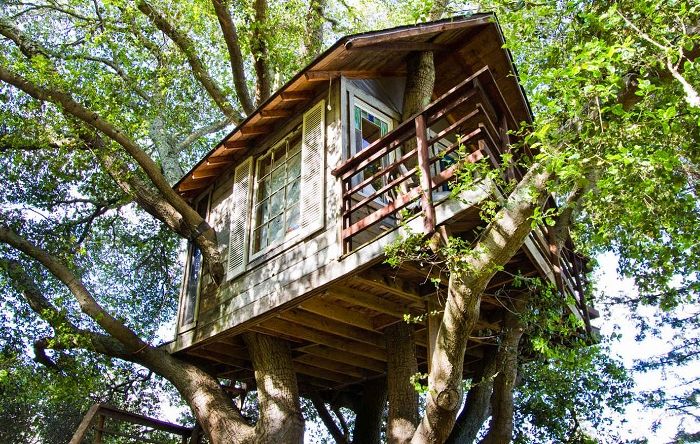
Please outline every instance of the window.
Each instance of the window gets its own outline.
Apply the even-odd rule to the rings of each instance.
[[[392,126],[392,121],[389,117],[366,104],[356,99],[353,106],[353,120],[352,155],[357,154],[388,133]],[[365,175],[368,176],[375,174],[388,163],[388,159],[386,158],[373,162],[364,169],[363,174],[356,177],[353,182],[356,184],[362,181]],[[374,181],[362,190],[363,194],[371,194],[384,186],[385,176],[382,176]]]
[[[188,262],[186,272],[186,281],[182,298],[180,326],[182,327],[189,326],[194,323],[196,315],[197,298],[201,281],[201,274],[202,254],[200,249],[194,242],[190,242],[189,249]],[[196,210],[202,217],[207,218],[209,199],[209,192],[206,195],[200,198],[196,205]]]
[[[230,229],[228,253],[227,279],[232,280],[246,271],[252,259],[262,258],[272,247],[313,233],[322,228],[325,222],[325,101],[321,100],[303,114],[300,125],[260,157],[249,157],[238,164],[234,171],[231,205]]]
[[[301,135],[299,130],[295,130],[292,134],[274,147],[265,155],[256,161],[255,182],[254,219],[252,242],[252,251],[254,255],[273,245],[277,244],[292,236],[300,227],[300,196],[301,174]]]

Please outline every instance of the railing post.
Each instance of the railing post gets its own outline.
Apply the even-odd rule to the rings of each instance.
[[[428,148],[426,121],[425,115],[422,113],[415,117],[417,144],[417,157],[420,176],[421,198],[421,205],[424,215],[424,230],[426,234],[432,233],[435,229],[436,220],[434,207],[432,201],[432,187],[429,160],[430,158]]]
[[[95,426],[96,432],[94,438],[94,444],[102,444],[103,440],[103,433],[105,425],[105,416],[103,415],[99,415],[98,414],[96,428]]]

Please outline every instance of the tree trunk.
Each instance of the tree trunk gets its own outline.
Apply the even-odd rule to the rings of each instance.
[[[403,105],[402,120],[405,121],[430,103],[433,91],[435,78],[435,71],[432,52],[413,52],[408,55],[406,60],[407,68],[407,74]]]
[[[256,425],[256,444],[271,443],[277,444],[286,443],[303,443],[304,427],[304,420],[301,411],[296,375],[293,369],[291,351],[287,342],[278,338],[256,333],[245,333],[244,339],[248,348],[255,371],[259,404],[259,419]]]
[[[484,357],[480,367],[472,382],[472,386],[467,394],[464,408],[457,418],[455,425],[446,443],[449,444],[457,444],[472,443],[476,440],[477,434],[488,417],[490,412],[490,403],[493,387],[493,381],[496,371],[496,349]]]
[[[523,298],[517,301],[513,311],[507,309],[504,317],[504,328],[501,334],[501,340],[497,356],[498,374],[495,379],[493,393],[491,398],[492,416],[486,437],[482,440],[481,444],[506,444],[512,441],[513,421],[513,390],[517,376],[518,362],[518,345],[525,329],[524,323],[521,321],[520,314],[526,305],[527,299]]]
[[[387,400],[387,380],[383,378],[366,381],[363,385],[363,393],[361,401],[359,405],[355,410],[356,416],[355,425],[353,433],[353,444],[380,444],[380,436],[381,426]]]
[[[191,408],[197,421],[201,426],[212,444],[246,444],[255,442],[255,430],[246,423],[229,396],[221,387],[217,379],[200,368],[171,356],[164,350],[150,347],[140,353],[140,358],[133,361],[138,362],[172,382],[183,398]]]
[[[387,434],[388,442],[394,444],[410,442],[418,421],[418,394],[411,382],[411,377],[418,373],[415,351],[413,327],[402,321],[388,327],[385,331],[387,358],[387,376],[389,408]]]

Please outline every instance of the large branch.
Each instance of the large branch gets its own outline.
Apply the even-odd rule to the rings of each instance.
[[[412,443],[441,443],[446,440],[454,424],[456,414],[462,399],[461,385],[466,342],[479,316],[481,297],[488,283],[498,270],[507,263],[522,245],[532,226],[531,218],[536,208],[542,204],[546,195],[546,184],[552,173],[545,170],[538,164],[534,164],[530,169],[480,236],[472,251],[466,252],[451,265],[448,294],[442,321],[439,328],[431,361],[431,370],[428,381],[429,387],[425,413],[413,438]]]
[[[251,37],[251,49],[254,59],[254,66],[256,74],[256,90],[255,99],[256,105],[259,105],[269,97],[271,90],[269,66],[268,67],[269,51],[265,37],[265,32],[269,32],[266,27],[267,17],[267,0],[255,0],[254,5],[255,17],[254,15],[253,31]]]
[[[232,74],[234,84],[239,101],[245,113],[249,115],[255,110],[255,106],[249,92],[246,81],[244,67],[244,62],[237,33],[236,28],[228,9],[228,3],[224,0],[212,0],[216,15],[218,19],[228,51]]]
[[[71,292],[77,301],[82,311],[104,329],[108,333],[132,351],[137,351],[149,345],[144,342],[130,329],[111,315],[95,300],[79,278],[61,261],[47,252],[23,238],[7,227],[0,226],[0,241],[5,243],[29,256],[39,262],[66,286]],[[46,303],[38,299],[34,302],[38,308],[45,308]]]
[[[233,123],[233,121],[227,118],[222,120],[199,128],[194,131],[177,144],[177,150],[181,151],[188,148],[196,141],[200,138],[212,133],[219,131],[225,128]]]
[[[162,14],[146,1],[139,1],[137,5],[138,9],[151,20],[156,27],[170,38],[186,57],[194,75],[227,118],[240,121],[241,117],[232,106],[222,89],[211,76],[205,67],[203,62],[196,52],[194,43],[187,34],[179,30]]]
[[[216,246],[216,237],[214,231],[199,214],[186,203],[170,186],[153,159],[117,127],[105,120],[76,101],[68,94],[60,90],[39,86],[0,66],[0,80],[15,86],[36,99],[47,101],[60,105],[64,111],[100,131],[123,147],[136,161],[149,178],[165,201],[179,213],[192,233],[192,237],[201,248],[205,258],[216,273],[212,274],[216,283],[220,283],[223,276],[223,266],[217,265],[219,256]]]

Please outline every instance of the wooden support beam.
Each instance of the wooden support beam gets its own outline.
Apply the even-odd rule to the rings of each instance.
[[[422,308],[424,305],[424,299],[418,293],[415,288],[409,288],[412,286],[400,278],[396,277],[388,276],[373,270],[367,270],[353,277],[352,280],[358,283],[370,286],[380,291],[394,295],[411,302],[414,306]]]
[[[188,350],[188,354],[192,355],[229,366],[232,366],[247,369],[252,369],[251,364],[247,361],[229,356],[225,354],[218,352],[204,349],[200,348],[201,349]]]
[[[193,180],[197,180],[215,177],[219,176],[222,168],[227,165],[222,165],[218,168],[212,169],[201,169],[199,168],[192,173],[191,177]]]
[[[267,134],[271,132],[272,127],[267,125],[258,125],[256,126],[245,126],[240,129],[241,134],[248,136],[251,135],[258,135]]]
[[[399,77],[405,75],[406,73],[405,69],[400,69],[398,70],[385,71],[371,70],[330,70],[310,71],[305,74],[305,78],[309,81],[313,82],[318,81],[326,81],[340,77],[341,75],[347,78],[364,79],[368,79],[390,77]]]
[[[260,114],[262,118],[284,118],[291,117],[293,113],[292,109],[270,109],[266,110],[261,110]]]
[[[227,150],[233,151],[237,151],[245,149],[248,145],[248,143],[246,140],[242,140],[238,139],[240,140],[228,140],[223,143],[223,147]]]
[[[375,311],[393,316],[403,320],[404,314],[408,314],[412,312],[407,306],[389,301],[379,296],[367,294],[363,292],[350,288],[341,286],[334,286],[328,290],[328,294],[332,297],[348,302],[348,303],[368,308]]]
[[[315,93],[311,90],[301,90],[299,91],[290,91],[282,92],[280,95],[282,102],[299,101],[304,101],[312,99]]]
[[[302,374],[312,376],[333,382],[344,383],[348,382],[348,377],[341,373],[319,368],[314,366],[298,362],[293,362],[293,366],[295,371]]]
[[[370,375],[365,371],[353,365],[352,361],[346,361],[349,363],[342,363],[312,355],[306,354],[294,358],[295,362],[301,363],[306,365],[323,369],[350,376],[354,378],[363,379],[369,376],[375,376],[374,374]]]
[[[328,359],[336,362],[345,363],[350,363],[355,366],[380,373],[386,372],[386,363],[372,358],[347,352],[348,351],[340,351],[336,349],[322,345],[314,344],[298,348],[297,351],[303,352],[307,354]]]
[[[450,47],[446,45],[437,44],[429,42],[415,42],[411,41],[401,42],[379,42],[375,43],[367,42],[355,42],[351,41],[346,44],[346,50],[351,52],[356,51],[403,51],[407,52],[416,51],[445,51],[450,49]]]
[[[197,179],[190,176],[190,177],[183,182],[178,186],[178,192],[184,192],[192,190],[197,190],[205,186],[206,179],[201,178]]]
[[[386,360],[385,351],[380,348],[351,340],[346,339],[302,325],[279,319],[269,319],[262,325],[270,330],[290,334],[302,339],[327,346],[335,349],[365,356],[384,361]]]
[[[287,320],[339,336],[378,347],[383,347],[385,342],[380,334],[361,329],[332,320],[319,315],[298,309],[291,309],[279,314],[280,318]]]
[[[301,308],[307,311],[350,325],[367,330],[375,331],[374,325],[371,319],[363,313],[349,309],[319,298],[313,298],[301,304]]]

